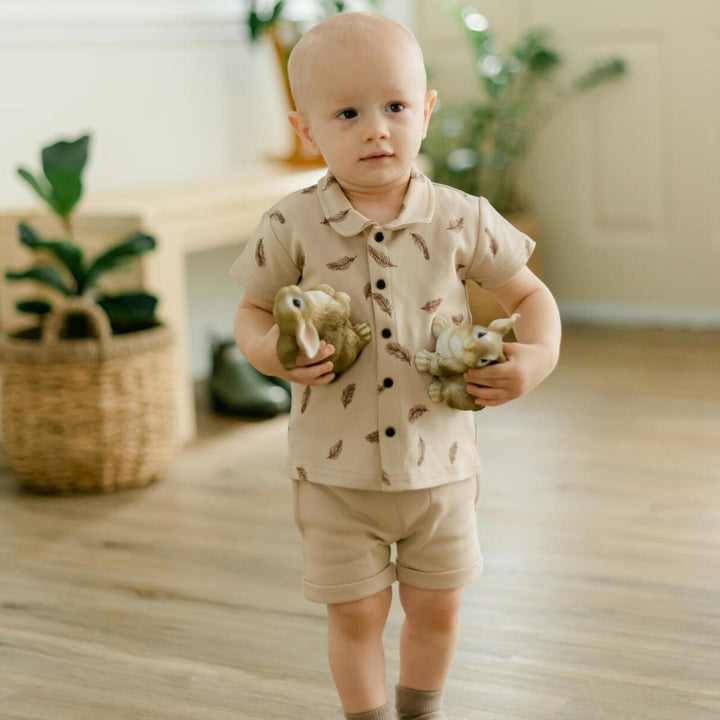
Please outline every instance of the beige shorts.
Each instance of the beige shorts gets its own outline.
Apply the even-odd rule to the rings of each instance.
[[[372,595],[391,585],[395,581],[423,589],[451,589],[465,585],[482,573],[482,559],[477,530],[477,509],[480,491],[480,479],[471,479],[426,489],[397,492],[370,491],[341,488],[294,479],[294,507],[295,521],[302,537],[303,575],[303,594],[308,600],[327,604],[353,601]],[[391,547],[395,543],[397,551],[396,563],[391,562]]]

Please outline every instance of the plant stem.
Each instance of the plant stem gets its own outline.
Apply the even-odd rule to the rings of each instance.
[[[61,218],[61,223],[68,240],[74,241],[75,237],[74,228],[74,223],[72,215],[68,215]]]

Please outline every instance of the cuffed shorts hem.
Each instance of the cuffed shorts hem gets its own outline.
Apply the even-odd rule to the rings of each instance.
[[[483,573],[483,560],[482,556],[470,566],[456,570],[440,572],[427,572],[415,570],[398,565],[396,569],[397,578],[399,582],[419,589],[438,590],[446,590],[458,588],[468,584]]]
[[[394,564],[390,563],[377,575],[358,581],[336,585],[319,585],[303,579],[302,590],[304,597],[309,601],[326,604],[350,602],[372,596],[393,584],[397,578],[396,568]]]
[[[337,585],[319,585],[303,579],[302,588],[304,597],[310,601],[325,604],[332,604],[356,601],[369,597],[392,585],[396,580],[404,584],[421,589],[434,590],[449,590],[467,585],[483,573],[483,558],[481,557],[470,566],[458,570],[439,572],[426,572],[415,570],[391,563],[382,571],[373,577],[354,582]]]

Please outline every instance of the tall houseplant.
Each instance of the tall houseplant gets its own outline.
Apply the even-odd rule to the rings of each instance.
[[[503,52],[485,17],[474,7],[464,7],[455,11],[474,54],[474,69],[478,82],[477,92],[464,104],[437,105],[421,152],[430,160],[432,178],[437,182],[454,186],[470,194],[485,197],[520,230],[531,236],[537,236],[536,218],[527,205],[522,186],[522,175],[528,155],[542,127],[566,102],[606,82],[619,78],[627,71],[625,60],[615,57],[597,62],[569,81],[559,82],[556,73],[564,61],[551,42],[551,33],[545,29],[531,29],[521,36],[509,50]],[[485,325],[505,313],[493,296],[472,283],[468,288],[470,307],[475,322]],[[536,250],[528,263],[537,275],[543,275],[542,254]]]
[[[509,50],[503,52],[485,17],[474,8],[466,7],[456,12],[474,53],[478,90],[465,104],[440,106],[436,112],[422,149],[431,162],[433,177],[436,181],[457,187],[469,193],[486,197],[497,210],[505,215],[525,210],[526,204],[521,185],[522,170],[529,152],[543,125],[567,101],[604,83],[619,78],[628,70],[622,58],[614,57],[595,63],[573,79],[560,83],[555,74],[564,61],[551,42],[551,32],[546,29],[530,29]]]
[[[113,490],[122,487],[144,485],[164,471],[175,448],[174,380],[172,374],[172,338],[169,330],[155,318],[156,298],[142,290],[107,294],[97,284],[105,273],[112,272],[155,248],[155,239],[141,232],[122,239],[89,261],[74,235],[74,213],[83,193],[82,175],[88,158],[90,137],[86,135],[71,141],[63,140],[43,148],[41,176],[19,167],[18,174],[28,183],[59,222],[64,237],[47,240],[31,225],[20,221],[18,228],[19,240],[36,259],[30,268],[5,272],[8,282],[33,282],[45,290],[45,296],[18,301],[17,310],[35,316],[35,322],[28,328],[0,338],[0,370],[2,374],[2,437],[6,458],[26,487],[44,491]]]

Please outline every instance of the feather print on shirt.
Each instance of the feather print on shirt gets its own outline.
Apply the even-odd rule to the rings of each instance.
[[[255,255],[255,261],[258,267],[263,268],[266,264],[266,259],[264,247],[263,238],[259,238],[256,248]]]
[[[411,232],[410,234],[415,244],[421,251],[425,260],[430,260],[430,255],[428,246],[421,234]]]
[[[302,415],[307,409],[310,399],[312,391],[311,386],[306,386],[303,393],[300,411]]]
[[[381,267],[397,267],[390,259],[386,254],[378,250],[372,246],[368,246],[368,252],[375,262]]]
[[[343,271],[348,270],[358,256],[345,256],[337,260],[327,263],[326,266],[328,269],[336,271]]]
[[[337,443],[330,448],[329,453],[326,459],[330,459],[334,460],[337,459],[340,455],[342,451],[343,445],[343,441],[339,440]]]
[[[408,350],[397,343],[388,343],[386,346],[386,350],[390,355],[411,365],[411,355]]]
[[[341,395],[341,400],[344,408],[347,408],[352,401],[355,393],[356,387],[356,383],[351,383],[344,388]]]
[[[431,300],[425,303],[420,309],[429,313],[433,313],[436,311],[443,301],[443,298],[436,298],[438,299]]]
[[[422,465],[425,459],[425,442],[423,438],[419,436],[418,445],[418,458],[417,465],[420,466]]]
[[[378,305],[381,310],[387,314],[392,317],[392,307],[386,297],[379,293],[372,293],[372,297]]]
[[[412,423],[422,417],[426,413],[430,410],[423,404],[419,404],[414,406],[409,410],[408,415],[408,422]]]
[[[321,224],[329,226],[332,223],[337,223],[341,222],[346,218],[350,211],[351,210],[347,209],[337,213],[329,218],[324,218],[321,222]]]
[[[496,256],[499,249],[499,246],[497,240],[489,230],[488,228],[484,228],[484,231],[488,237],[490,242],[490,246],[491,252],[494,258]]]

